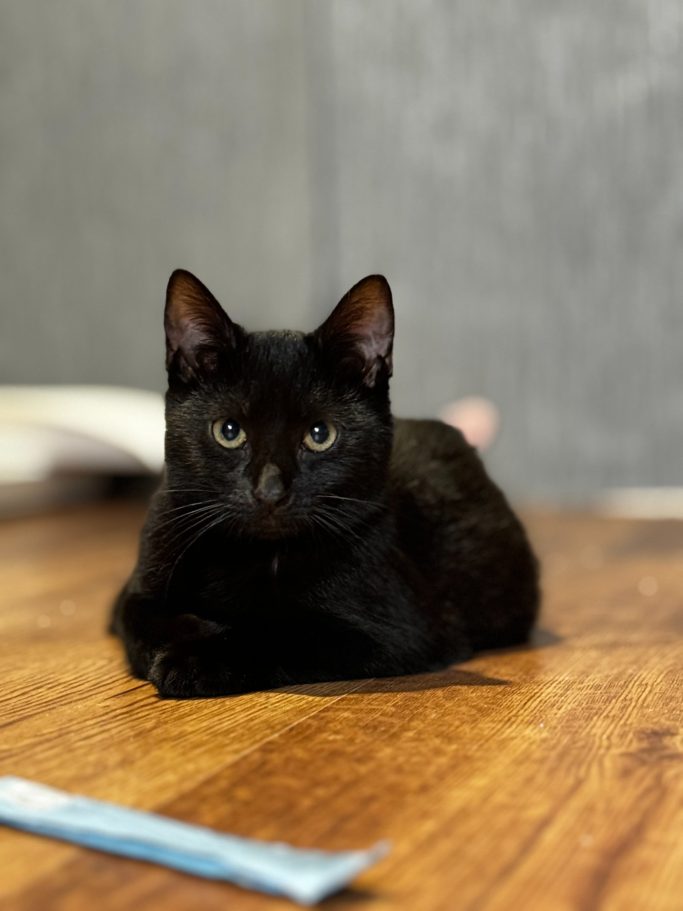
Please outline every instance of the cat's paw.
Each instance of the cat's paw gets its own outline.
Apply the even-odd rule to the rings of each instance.
[[[160,696],[167,698],[196,698],[230,694],[242,691],[236,675],[231,674],[228,664],[228,657],[220,655],[215,649],[202,647],[201,641],[187,644],[167,646],[159,650],[152,661],[148,674],[149,681],[155,685]]]

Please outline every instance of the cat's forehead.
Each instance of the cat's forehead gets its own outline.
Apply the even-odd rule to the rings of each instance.
[[[241,367],[245,379],[252,383],[277,384],[313,376],[316,362],[309,339],[300,331],[277,331],[255,332],[249,334],[241,362]]]
[[[227,398],[237,398],[244,413],[288,412],[293,414],[299,411],[306,412],[311,403],[323,403],[330,393],[329,385],[325,380],[315,346],[310,336],[294,331],[251,332],[240,355],[238,368],[226,390]]]
[[[272,330],[270,331],[260,331],[248,333],[246,347],[248,355],[254,358],[268,362],[281,358],[294,361],[308,355],[310,349],[307,343],[307,337],[304,332],[292,330]]]

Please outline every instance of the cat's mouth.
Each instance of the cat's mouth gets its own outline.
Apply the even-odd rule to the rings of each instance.
[[[256,509],[252,512],[248,524],[248,532],[256,537],[268,540],[272,540],[295,536],[303,530],[304,524],[301,519],[292,514],[285,504],[274,506],[263,506]]]

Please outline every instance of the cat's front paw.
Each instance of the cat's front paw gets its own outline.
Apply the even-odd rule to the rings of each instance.
[[[201,642],[181,645],[169,645],[159,650],[152,661],[148,674],[149,681],[155,685],[160,696],[167,698],[192,698],[224,695],[243,691],[244,687],[240,684],[239,675],[230,672],[226,657],[217,654],[215,649],[206,649]]]

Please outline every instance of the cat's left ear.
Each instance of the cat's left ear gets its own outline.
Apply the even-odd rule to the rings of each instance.
[[[332,313],[315,334],[326,351],[357,372],[364,384],[371,388],[375,386],[380,376],[390,377],[392,373],[392,353],[394,329],[394,314],[390,287],[383,275],[371,275],[363,279],[351,288],[338,304]]]

